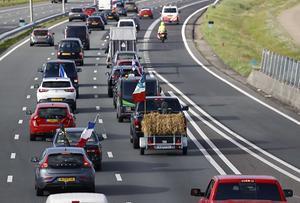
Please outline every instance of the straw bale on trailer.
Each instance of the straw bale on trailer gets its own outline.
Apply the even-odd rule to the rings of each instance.
[[[145,114],[143,119],[142,122],[142,130],[144,134],[148,136],[155,135],[181,135],[186,134],[185,125],[185,118],[183,114],[182,113],[174,114],[168,114],[152,113],[148,113],[150,114]]]

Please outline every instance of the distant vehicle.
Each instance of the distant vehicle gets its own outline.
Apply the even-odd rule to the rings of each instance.
[[[189,108],[185,106],[181,106],[181,105],[179,101],[176,97],[164,96],[150,96],[146,97],[146,113],[155,112],[161,113],[162,111],[162,104],[165,103],[167,104],[169,113],[170,114],[182,113],[188,109]],[[145,107],[144,103],[141,103],[141,102],[136,104],[135,111],[131,114],[130,125],[130,131],[131,139],[130,139],[133,144],[134,149],[139,148],[139,141],[140,137],[143,137],[144,135],[142,131],[142,126],[141,126],[143,118],[145,111]]]
[[[108,10],[112,9],[112,0],[98,0],[98,9],[99,11]]]
[[[133,62],[133,60],[129,59],[125,60],[119,60],[116,62],[116,66],[132,66]],[[141,66],[140,62],[135,60],[134,63],[135,63],[135,67],[139,73],[139,75],[140,77],[143,72],[144,71],[142,65]]]
[[[136,2],[125,2],[124,8],[125,7],[126,8],[128,12],[134,12],[138,13],[138,8],[135,3]]]
[[[102,11],[103,12],[96,12],[91,15],[93,16],[97,16],[101,17],[103,21],[105,24],[106,26],[107,24],[107,17],[106,13]]]
[[[87,142],[85,148],[84,148],[88,157],[91,162],[92,160],[95,170],[101,170],[102,168],[102,147],[98,135],[97,135],[94,130],[91,136]],[[66,136],[70,145],[70,146],[75,147],[78,142],[79,142],[80,138],[81,135],[85,128],[81,128],[78,127],[74,128],[65,128]],[[53,146],[56,147],[63,147],[67,145],[64,135],[61,130],[62,129],[57,129],[53,141]]]
[[[124,117],[125,118],[130,118],[131,114],[135,109],[135,104],[132,99],[132,94],[134,91],[136,87],[138,82],[141,77],[129,77],[127,78],[120,78],[116,85],[114,89],[113,100],[114,107],[117,109],[117,118],[119,122],[123,122]],[[158,81],[155,77],[148,77],[147,75],[146,80],[146,95],[149,96],[156,96],[160,94],[160,87]]]
[[[30,46],[34,46],[36,44],[49,44],[50,46],[54,46],[54,33],[49,30],[50,29],[44,28],[38,28],[33,30],[30,36]]]
[[[83,65],[84,63],[84,51],[83,46],[80,39],[76,38],[67,38],[62,40],[58,43],[57,50],[57,58],[60,59],[65,59],[74,60],[76,64]]]
[[[287,202],[286,197],[293,197],[293,191],[289,189],[282,190],[282,188],[278,180],[271,176],[265,176],[243,175],[219,175],[213,177],[210,182],[205,192],[201,192],[201,190],[196,188],[191,190],[191,196],[199,196],[202,198],[197,202],[201,203],[224,202],[224,203],[231,202],[254,202],[258,203],[269,202],[276,202],[285,203]]]
[[[106,196],[104,194],[96,193],[63,193],[59,194],[53,194],[49,195],[46,201],[46,203],[63,203],[70,202],[79,203],[83,202],[94,203],[108,203]]]
[[[95,7],[88,7],[84,9],[84,14],[88,17],[92,15],[93,13],[97,11]]]
[[[166,23],[174,23],[179,24],[179,15],[180,11],[178,10],[177,6],[164,6],[162,9],[161,17],[161,21],[165,22]]]
[[[62,3],[63,1],[63,0],[51,0],[51,3]],[[64,0],[64,4],[65,3],[69,2],[66,0]]]
[[[83,8],[79,8],[81,7],[77,8],[71,8],[70,12],[69,13],[69,20],[70,22],[74,20],[79,20],[86,21],[87,16],[86,15],[84,12]]]
[[[90,39],[89,35],[90,31],[86,25],[67,25],[64,31],[64,34],[65,38],[78,38],[80,39],[82,44],[83,44],[84,49],[89,50],[90,48]]]
[[[118,16],[127,16],[127,12],[126,8],[119,6],[117,6],[116,8],[116,12],[120,15]]]
[[[132,67],[131,65],[129,66],[113,66],[110,73],[108,72],[106,73],[108,77],[107,80],[107,84],[108,84],[107,88],[108,94],[109,97],[113,97],[113,91],[114,87],[116,84],[119,78],[127,76],[132,72]],[[138,72],[136,70],[135,75],[135,76],[139,76]]]
[[[145,7],[141,9],[140,8],[139,15],[138,13],[139,18],[149,18],[153,19],[153,12],[151,8],[147,8]]]
[[[47,102],[61,102],[69,104],[70,108],[74,111],[76,110],[76,91],[72,84],[71,80],[68,78],[59,78],[55,77],[57,78],[43,78],[42,82],[37,90],[37,101],[38,103]]]
[[[40,159],[34,156],[31,161],[37,163],[35,170],[35,187],[36,195],[40,196],[44,195],[44,191],[51,191],[69,189],[76,189],[76,191],[85,192],[95,192],[95,171],[92,163],[88,158],[83,148],[75,147],[54,147],[50,148],[46,148],[42,154]]]
[[[89,30],[93,30],[98,29],[104,30],[105,28],[105,24],[100,16],[99,17],[97,16],[90,16],[87,20],[87,26]]]
[[[132,19],[135,23],[137,32],[138,31],[140,31],[140,18],[136,15],[132,15],[134,16],[129,16],[126,18],[124,19]]]
[[[42,67],[38,69],[38,73],[39,72],[43,73],[43,78],[56,77],[60,77],[59,72],[60,66],[62,66],[67,76],[67,77],[71,79],[72,83],[76,90],[76,94],[78,98],[79,94],[79,85],[78,72],[80,72],[83,70],[80,68],[76,68],[76,65],[74,61],[70,60],[61,60],[58,59],[54,60],[50,60],[45,63]]]
[[[31,116],[29,121],[30,137],[30,141],[35,141],[37,136],[38,137],[43,137],[41,138],[51,137],[55,134],[57,127],[58,129],[62,123],[65,127],[76,127],[74,115],[70,112],[70,110],[69,106],[65,103],[40,103],[36,105],[36,109],[33,113],[29,112],[27,113],[32,115]]]
[[[137,27],[134,20],[132,19],[120,19],[117,24],[117,27],[131,27],[136,29],[137,31]]]
[[[107,11],[103,11],[106,13],[108,21],[109,20],[114,20],[119,21],[120,18],[118,13],[114,12],[111,11],[113,10],[105,10]]]

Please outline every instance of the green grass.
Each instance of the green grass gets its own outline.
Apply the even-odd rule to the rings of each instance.
[[[10,47],[23,39],[29,36],[33,29],[29,29],[29,30],[23,32],[19,34],[12,38],[0,42],[0,55],[4,52]],[[43,23],[35,27],[35,28],[42,27],[49,27],[57,23],[67,19],[67,17],[60,17],[55,19],[54,19],[50,21]]]
[[[204,38],[210,45],[219,57],[230,67],[243,76],[248,76],[250,73],[252,68],[251,61],[255,60],[258,66],[260,64],[262,51],[265,48],[269,49],[283,55],[289,56],[300,60],[300,49],[293,42],[289,35],[284,30],[277,20],[277,16],[284,10],[297,4],[300,0],[240,0],[224,0],[214,8],[210,7],[207,12],[203,15],[200,29],[204,36]],[[211,28],[208,27],[208,21],[214,21],[214,26]]]
[[[0,0],[0,7],[6,7],[18,5],[23,4],[29,4],[29,0]],[[47,0],[33,0],[33,3],[42,2],[49,1]]]

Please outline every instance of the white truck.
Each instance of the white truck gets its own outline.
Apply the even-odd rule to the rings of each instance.
[[[112,0],[98,0],[98,9],[99,11],[108,10],[112,9]]]

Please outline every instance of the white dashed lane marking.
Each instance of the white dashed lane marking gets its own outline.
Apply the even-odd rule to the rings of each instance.
[[[100,106],[96,106],[96,110],[100,110]]]
[[[103,119],[98,119],[98,123],[101,124],[103,124]],[[99,109],[100,109],[100,108],[99,107]]]
[[[97,70],[94,70],[94,73],[97,73]]]
[[[14,137],[15,140],[19,140],[19,136],[20,138],[19,134],[15,134]]]
[[[23,120],[19,120],[18,123],[18,124],[22,124],[23,122]]]
[[[7,178],[7,183],[9,183],[13,182],[13,176],[12,175],[8,175]]]
[[[51,58],[47,58],[47,60],[51,60]]]
[[[96,79],[96,77],[93,77],[94,82]]]
[[[94,89],[97,89],[97,86],[93,86]]]
[[[120,174],[115,174],[116,180],[119,182],[123,181],[122,180],[122,178]]]
[[[56,54],[54,53],[53,51],[51,54],[52,56]]]
[[[30,89],[34,89],[34,86],[32,85],[31,84]]]
[[[97,55],[101,55],[100,51],[99,53],[98,51]]]
[[[100,60],[99,56],[98,58],[97,56],[96,60]]]
[[[23,108],[22,106],[22,111],[26,111],[27,109],[28,108],[24,106]]]
[[[107,135],[104,133],[103,132],[102,137],[105,139],[107,139]]]
[[[11,153],[10,158],[11,159],[15,159],[16,157],[16,153]]]
[[[38,77],[35,77],[34,80],[37,81],[38,79]]]
[[[112,152],[107,152],[107,154],[109,158],[113,158],[113,156]]]
[[[29,98],[32,96],[28,95],[26,97],[27,99],[31,99]]]

